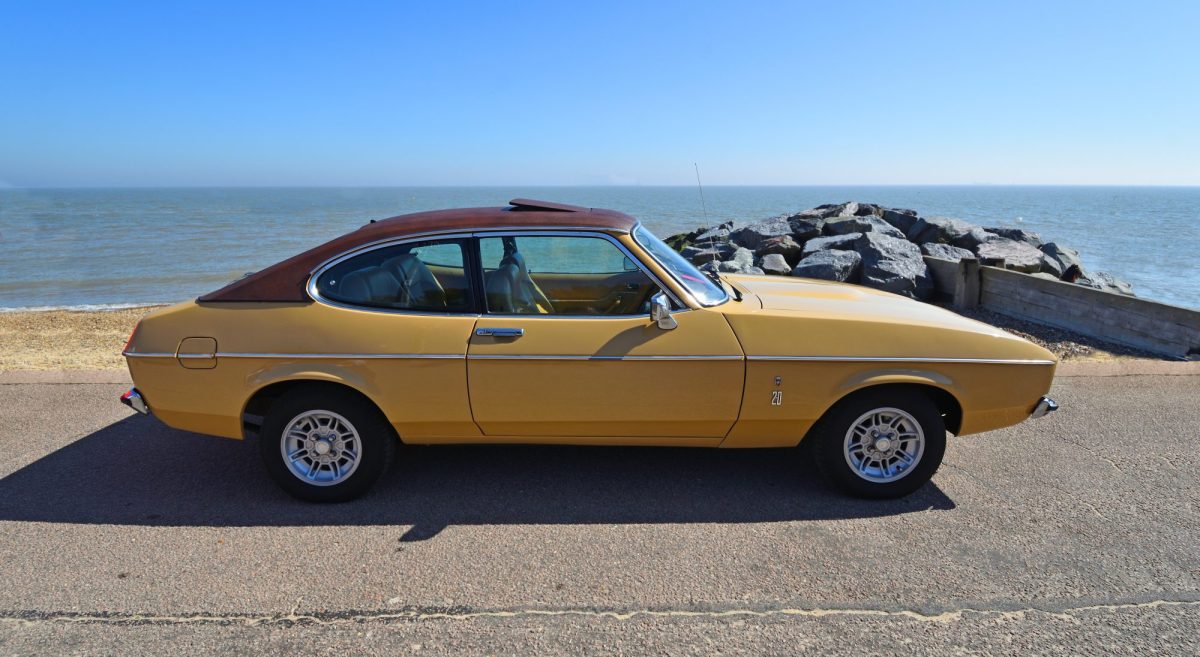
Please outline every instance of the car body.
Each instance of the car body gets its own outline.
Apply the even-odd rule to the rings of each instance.
[[[280,480],[291,492],[310,499],[345,499],[364,492],[370,481],[336,493],[343,464],[321,465],[341,450],[362,458],[333,435],[350,424],[345,413],[322,416],[298,428],[276,408],[285,399],[336,399],[379,422],[389,444],[528,443],[776,448],[795,447],[850,401],[893,393],[937,414],[935,433],[970,434],[1009,426],[1054,408],[1046,398],[1057,363],[1051,353],[1018,337],[935,306],[860,286],[784,277],[723,275],[719,282],[704,276],[627,214],[517,199],[509,207],[435,211],[381,220],[196,299],[152,312],[140,322],[124,351],[135,386],[125,403],[142,406],[173,428],[236,439],[258,434],[268,461],[303,451],[307,456]],[[919,476],[882,477],[905,463],[878,463],[877,489],[849,478],[849,492],[884,497],[910,492]],[[883,433],[914,424],[921,413],[900,408],[906,419],[875,418]],[[877,456],[897,447],[886,437],[867,446]],[[302,437],[292,440],[264,434],[264,425]],[[928,444],[905,455],[920,460]],[[850,465],[866,462],[843,454]]]

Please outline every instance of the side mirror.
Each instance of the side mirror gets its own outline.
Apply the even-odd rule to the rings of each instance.
[[[650,300],[650,317],[658,326],[661,330],[670,330],[676,328],[678,324],[671,314],[671,305],[669,300],[663,292],[659,292],[652,296]]]

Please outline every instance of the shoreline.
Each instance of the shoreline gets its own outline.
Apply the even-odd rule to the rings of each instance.
[[[136,323],[146,314],[164,305],[149,305],[106,310],[29,310],[7,309],[0,313],[0,343],[5,346],[0,352],[0,372],[39,372],[65,370],[91,370],[124,371],[127,363],[120,353]],[[1168,362],[1172,360],[1058,329],[1031,323],[984,311],[973,311],[960,314],[998,327],[1050,349],[1062,362],[1105,362],[1142,360]]]

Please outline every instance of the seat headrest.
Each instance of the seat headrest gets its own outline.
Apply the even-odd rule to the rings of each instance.
[[[528,275],[527,267],[523,255],[515,251],[503,258],[500,263],[500,267],[503,267],[507,265],[512,265],[516,267],[518,275],[523,277]]]

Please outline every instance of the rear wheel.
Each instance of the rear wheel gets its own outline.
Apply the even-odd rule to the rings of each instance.
[[[815,457],[821,473],[838,488],[854,496],[869,498],[895,498],[910,494],[929,481],[940,465],[944,454],[946,439],[945,425],[938,408],[926,395],[912,389],[886,388],[858,393],[838,403],[814,428]]]
[[[286,491],[297,498],[314,502],[342,502],[361,496],[375,484],[391,461],[397,439],[391,427],[379,411],[363,398],[348,392],[325,389],[301,389],[282,397],[273,404],[265,417],[259,436],[261,455],[268,473]]]

